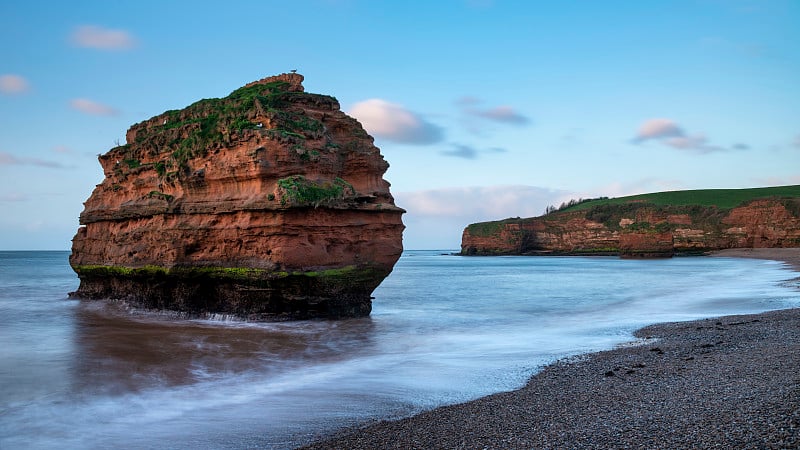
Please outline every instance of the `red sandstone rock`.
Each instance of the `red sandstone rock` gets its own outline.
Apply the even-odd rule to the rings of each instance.
[[[674,241],[672,232],[654,232],[646,231],[622,232],[619,236],[619,252],[621,257],[626,258],[649,258],[672,257],[674,252]]]
[[[369,314],[371,292],[390,271],[402,252],[402,210],[396,206],[383,176],[388,166],[370,137],[356,120],[344,114],[335,98],[304,92],[301,75],[292,73],[269,77],[249,84],[223,99],[202,100],[180,111],[169,111],[130,127],[126,143],[99,157],[105,176],[85,204],[70,261],[82,280],[76,297],[110,297],[150,308],[180,310],[188,314],[227,313],[261,319],[359,315]]]

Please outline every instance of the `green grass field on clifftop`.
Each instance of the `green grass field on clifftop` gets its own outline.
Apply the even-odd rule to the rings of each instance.
[[[631,196],[606,199],[601,199],[586,201],[571,207],[559,210],[565,212],[586,210],[600,205],[617,204],[622,204],[634,202],[644,202],[660,206],[684,206],[688,205],[715,206],[721,209],[728,209],[733,208],[745,202],[760,198],[771,197],[800,197],[800,185],[742,189],[716,189],[673,191],[643,194]]]

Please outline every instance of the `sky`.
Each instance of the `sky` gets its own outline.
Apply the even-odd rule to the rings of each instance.
[[[462,229],[471,222],[541,215],[547,206],[578,198],[610,197],[679,189],[738,188],[800,184],[800,0],[559,1],[449,0],[434,1],[327,0],[191,2],[137,0],[52,2],[6,0],[0,4],[0,243],[0,250],[69,250],[85,200],[104,177],[96,156],[125,141],[125,131],[133,124],[203,98],[222,97],[250,81],[296,69],[305,76],[305,91],[336,96],[344,111],[361,121],[391,166],[385,175],[398,206],[405,208],[405,249],[459,249]]]

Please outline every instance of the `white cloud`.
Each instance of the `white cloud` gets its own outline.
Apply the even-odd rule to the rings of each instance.
[[[459,249],[462,231],[470,223],[502,219],[510,217],[530,217],[542,215],[546,206],[565,196],[564,192],[534,186],[516,185],[503,186],[459,187],[431,190],[393,193],[397,204],[407,210],[403,220],[407,227],[404,233],[404,247],[408,249]]]
[[[634,141],[644,141],[650,139],[656,139],[685,136],[683,130],[673,121],[669,119],[657,118],[647,120],[640,126]]]
[[[9,94],[11,95],[24,93],[30,90],[30,85],[28,81],[21,76],[13,74],[5,74],[0,76],[0,92],[4,94]]]
[[[794,139],[792,143],[793,146],[797,148],[800,148],[800,134],[798,134]]]
[[[77,98],[70,101],[70,106],[74,109],[87,114],[102,116],[113,116],[119,114],[115,109],[103,104],[84,98]]]
[[[686,189],[685,185],[679,181],[649,177],[623,183],[616,182],[591,188],[584,192],[574,193],[578,196],[573,198],[595,198],[603,196],[613,198],[648,193],[681,190]]]
[[[800,174],[796,175],[783,177],[772,176],[772,177],[757,178],[753,180],[758,186],[779,186],[796,185],[800,185]]]
[[[471,107],[482,102],[479,98],[471,96],[464,96],[456,100],[456,103],[459,107],[464,108]]]
[[[504,105],[482,110],[474,110],[472,114],[495,121],[500,122],[518,125],[524,125],[530,123],[529,119],[518,112],[510,106]]]
[[[500,186],[462,187],[394,193],[397,204],[406,209],[410,215],[425,216],[441,216],[467,218],[473,221],[488,220],[495,220],[513,216],[529,217],[541,215],[548,203],[564,195],[564,191],[558,191],[546,188],[522,185],[498,185]]]
[[[476,159],[478,155],[478,150],[470,146],[459,144],[452,144],[452,150],[448,150],[440,152],[441,155],[456,157],[466,159]]]
[[[489,121],[521,126],[531,123],[530,119],[520,113],[511,106],[505,105],[487,108],[479,108],[478,106],[482,101],[476,97],[468,96],[464,96],[456,101],[456,105],[460,108],[462,114],[466,115],[466,125],[469,130],[475,132],[480,132],[483,124],[476,124],[474,118],[488,119]]]
[[[19,157],[7,152],[0,151],[0,167],[4,166],[19,165],[31,165],[50,168],[61,168],[65,167],[64,165],[53,161],[50,161],[37,158],[23,157]]]
[[[466,159],[477,159],[481,153],[502,153],[506,151],[505,149],[496,147],[489,148],[485,150],[480,150],[471,146],[455,143],[451,144],[451,150],[440,151],[441,155],[455,157]]]
[[[724,151],[725,149],[715,146],[709,145],[705,136],[700,134],[689,136],[676,136],[663,139],[662,142],[667,145],[676,149],[691,150],[701,153],[708,153],[716,151]]]
[[[426,121],[416,114],[397,104],[391,103],[381,99],[370,99],[354,104],[348,114],[358,119],[367,131],[374,136],[391,141],[405,144],[426,145],[440,142],[443,138],[443,132],[439,127]]]
[[[592,198],[603,196],[616,197],[651,192],[684,189],[683,185],[676,181],[648,178],[627,183],[617,183],[593,188],[584,193],[550,189],[542,187],[523,185],[509,185],[458,187],[419,191],[393,193],[397,204],[408,211],[403,220],[407,228],[404,232],[404,246],[408,249],[459,249],[462,231],[467,225],[477,222],[500,220],[511,217],[534,217],[541,216],[549,205],[557,206],[571,199]]]
[[[397,204],[407,210],[409,215],[429,217],[447,217],[464,218],[471,221],[496,220],[512,217],[534,217],[542,215],[547,206],[578,198],[594,198],[602,196],[615,197],[652,192],[683,189],[683,185],[676,181],[652,178],[646,178],[626,183],[614,183],[593,188],[585,192],[576,192],[526,185],[505,185],[458,187],[429,190],[393,193]]]
[[[70,41],[76,46],[81,47],[108,50],[125,50],[133,48],[137,45],[137,41],[131,34],[124,30],[110,29],[92,25],[84,25],[74,29],[70,37]]]
[[[637,144],[652,140],[676,149],[693,151],[697,153],[708,153],[728,150],[719,146],[709,144],[707,138],[701,133],[687,134],[681,126],[671,119],[659,118],[655,118],[647,120],[641,124],[636,135],[632,140],[633,143]]]
[[[12,193],[4,194],[0,194],[0,202],[22,202],[27,201],[31,198],[24,194],[14,192]]]

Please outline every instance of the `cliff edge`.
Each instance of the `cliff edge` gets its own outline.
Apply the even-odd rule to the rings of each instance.
[[[389,166],[358,121],[343,113],[336,98],[304,92],[302,75],[292,72],[252,82],[223,98],[203,99],[181,110],[171,110],[129,128],[126,143],[98,157],[106,177],[85,202],[69,262],[81,280],[74,297],[119,300],[139,308],[177,311],[191,318],[212,314],[228,314],[252,320],[275,320],[369,315],[372,292],[391,271],[402,251],[402,209],[396,206],[383,175]]]
[[[629,258],[644,257],[669,257],[675,254],[699,254],[715,250],[735,248],[800,247],[800,185],[783,187],[734,190],[681,191],[651,194],[627,198],[583,201],[573,206],[538,217],[509,219],[471,224],[464,229],[462,236],[461,255],[618,255]]]

